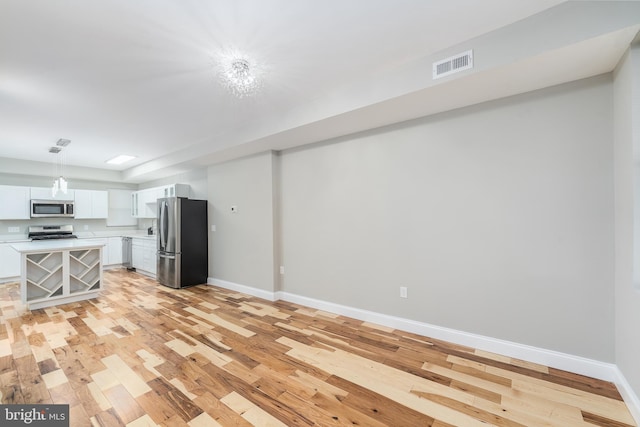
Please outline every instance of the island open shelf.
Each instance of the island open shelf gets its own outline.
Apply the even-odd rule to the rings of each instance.
[[[13,248],[21,254],[21,301],[31,309],[35,309],[84,300],[97,297],[102,287],[102,252],[104,243],[100,241],[67,239],[65,240],[27,242],[12,244]]]

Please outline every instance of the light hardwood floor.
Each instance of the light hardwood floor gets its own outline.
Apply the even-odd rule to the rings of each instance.
[[[28,312],[20,303],[18,284],[0,285],[0,391],[2,403],[69,403],[72,426],[344,426],[560,426],[629,426],[636,425],[613,384],[372,324],[285,302],[275,303],[210,286],[202,285],[180,290],[168,289],[141,275],[123,270],[104,272],[105,289],[98,299]]]

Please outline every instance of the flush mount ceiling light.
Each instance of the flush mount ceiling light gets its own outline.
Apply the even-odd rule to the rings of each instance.
[[[257,93],[262,86],[264,74],[264,68],[260,66],[247,55],[234,50],[220,53],[217,58],[218,76],[222,85],[228,89],[231,93],[240,98],[251,96]]]
[[[119,165],[134,159],[136,158],[135,156],[125,155],[120,155],[106,161],[106,163],[110,164]]]

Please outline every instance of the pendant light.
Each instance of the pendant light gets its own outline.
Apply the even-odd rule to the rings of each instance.
[[[71,141],[67,139],[59,139],[54,147],[50,147],[49,152],[55,154],[56,154],[56,161],[54,161],[54,181],[52,187],[52,197],[56,197],[59,192],[66,194],[68,189],[68,182],[64,175],[65,160],[64,157],[63,148],[69,145]]]

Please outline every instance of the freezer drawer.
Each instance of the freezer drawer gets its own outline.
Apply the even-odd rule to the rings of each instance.
[[[181,263],[181,254],[168,253],[158,252],[157,259],[157,265],[156,278],[160,284],[174,288],[181,288],[181,273],[180,269]]]

